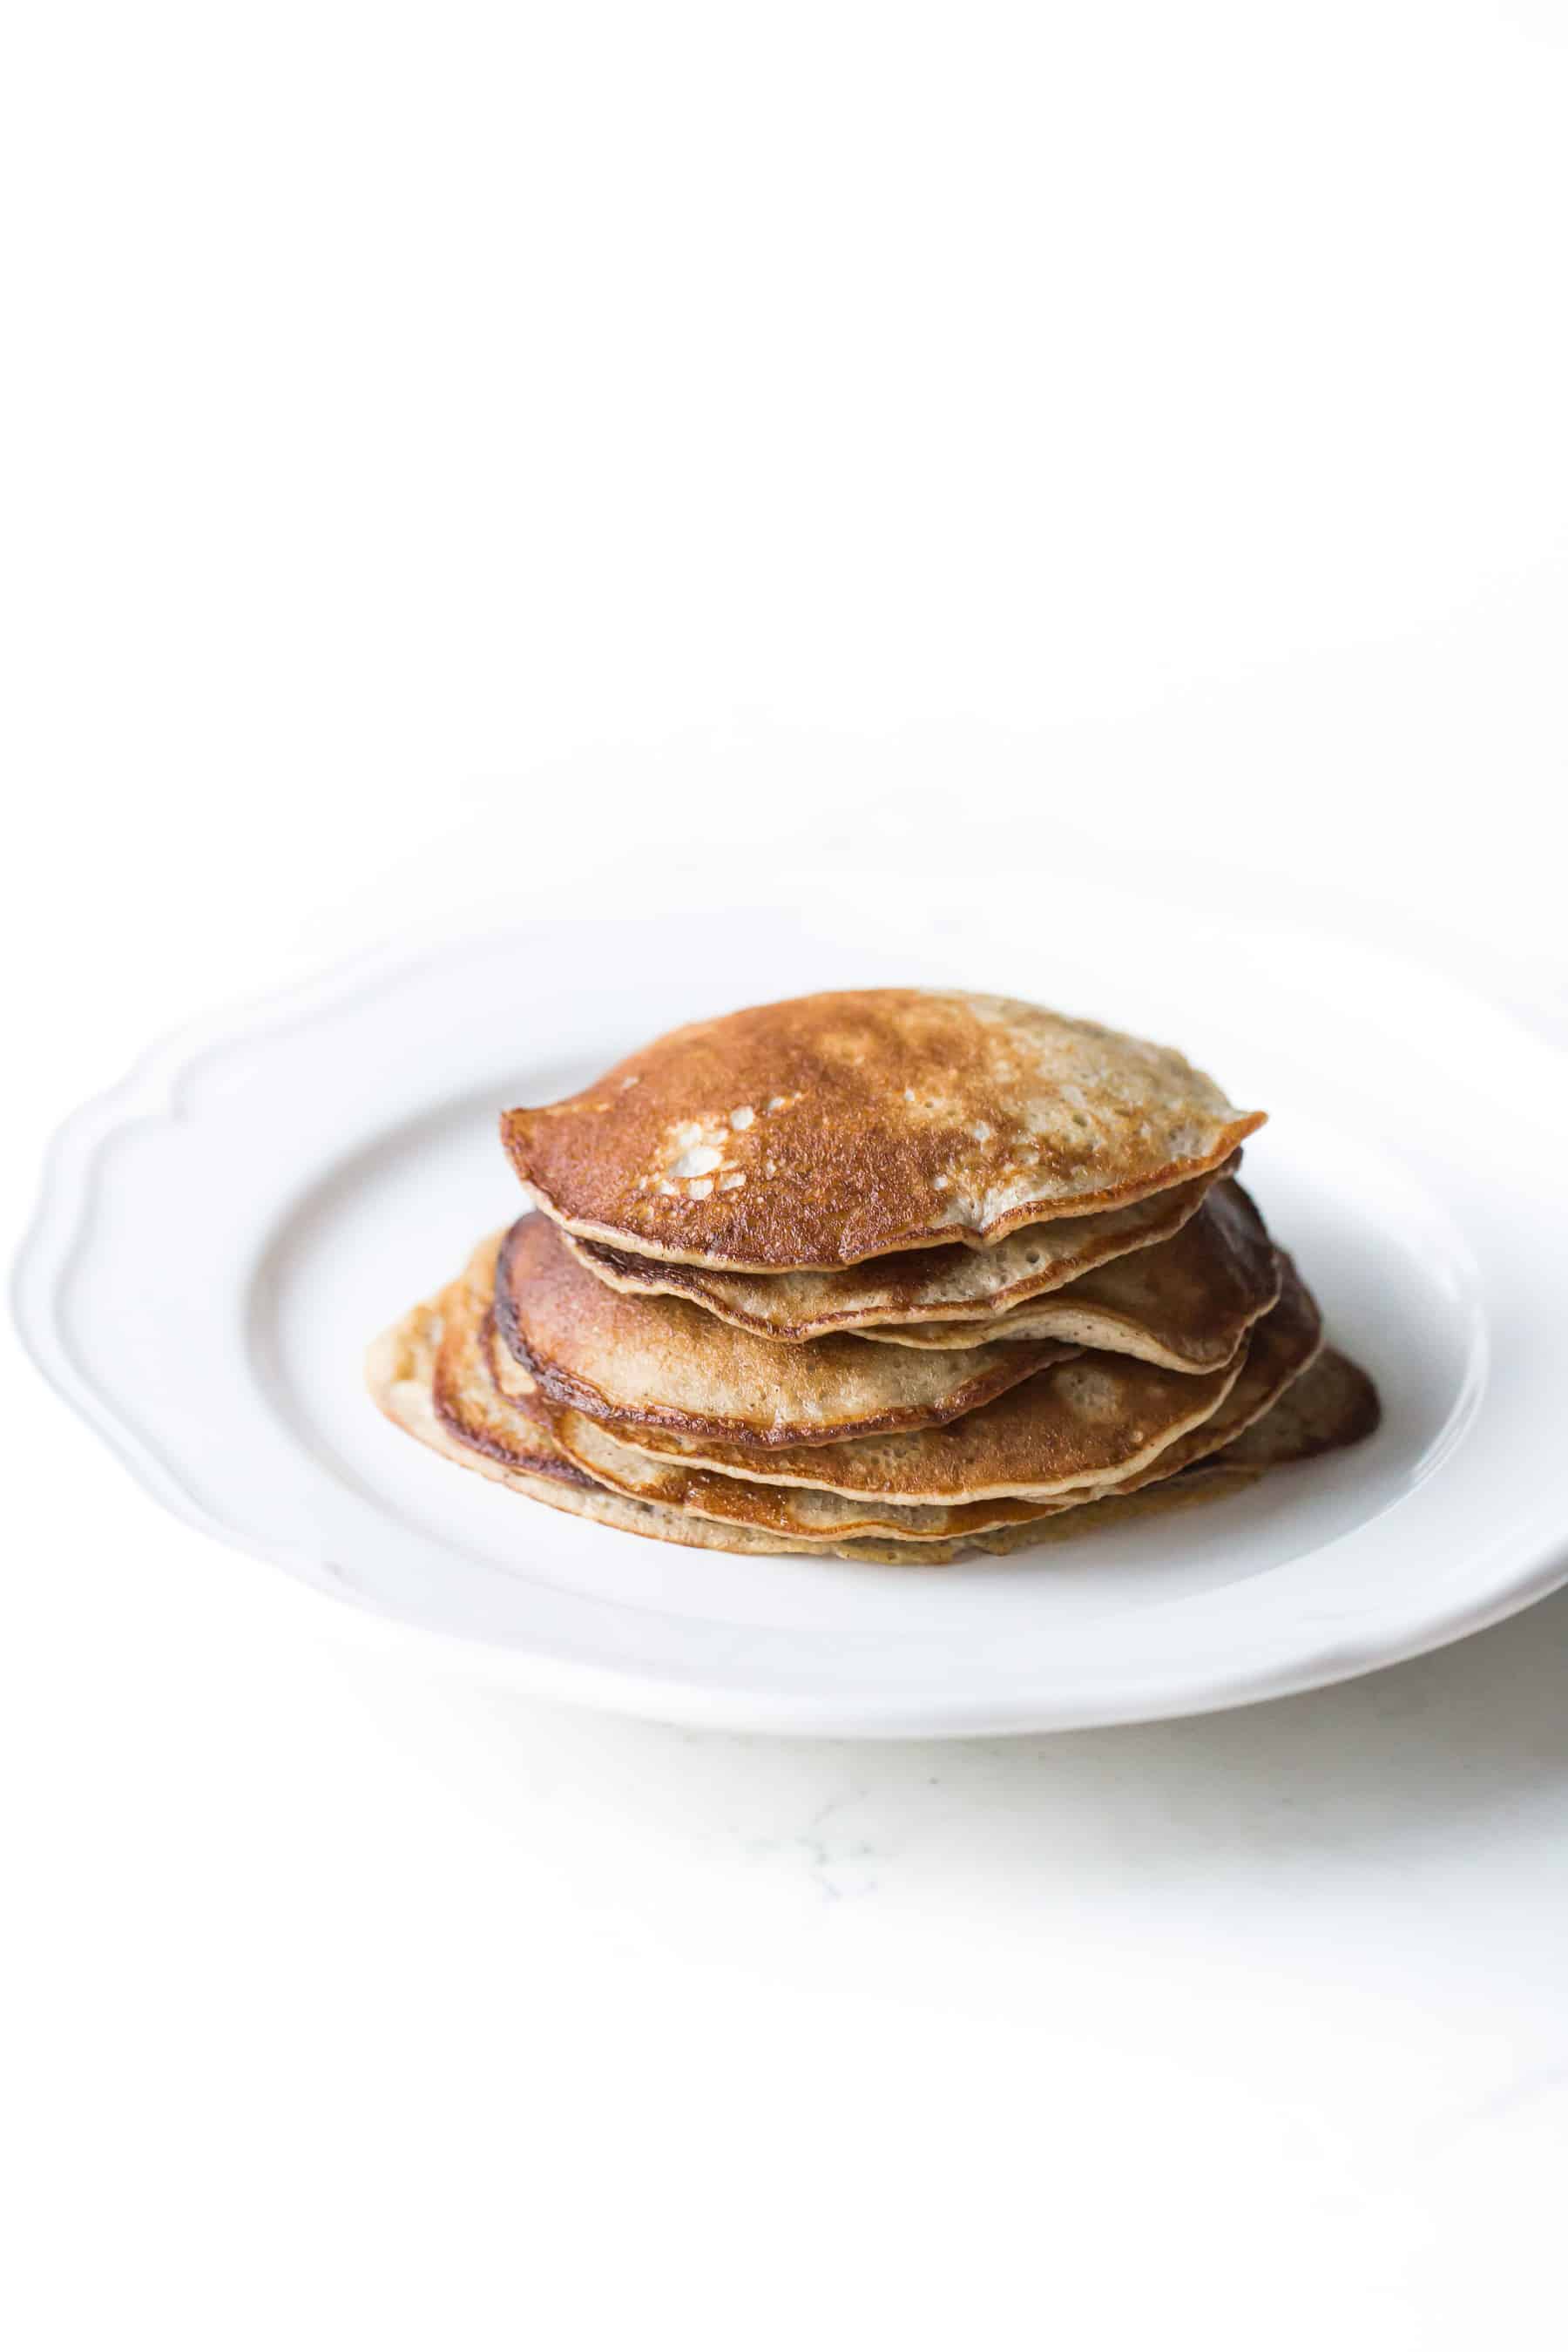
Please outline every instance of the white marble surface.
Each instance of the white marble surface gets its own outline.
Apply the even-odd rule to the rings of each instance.
[[[955,869],[994,885],[998,926],[1041,928],[1083,864],[1211,903],[1393,940],[1568,1031],[1562,959],[1568,370],[1561,287],[1568,46],[1542,5],[989,8],[966,20],[854,1],[789,22],[728,8],[374,10],[355,0],[234,12],[86,4],[33,15],[1,96],[3,166],[26,229],[8,293],[5,646],[6,1130],[0,1210],[19,1227],[48,1128],[170,1025],[431,921],[504,919],[536,889],[588,908],[601,874],[698,873],[730,904],[804,848],[920,925]],[[1557,2352],[1568,2095],[1568,1593],[1457,1649],[1342,1688],[1220,1718],[1010,1745],[857,1747],[699,1737],[524,1704],[360,1638],[352,1619],[161,1516],[5,1347],[0,1730],[5,1808],[5,2337],[30,2352],[338,2352],[1059,2347],[1059,2352]]]

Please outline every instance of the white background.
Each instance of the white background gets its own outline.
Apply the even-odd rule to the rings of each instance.
[[[12,15],[1,81],[7,1129],[0,1189],[19,1228],[47,1128],[171,1023],[437,920],[495,919],[540,887],[587,910],[606,871],[731,882],[784,844],[926,906],[952,871],[994,877],[997,926],[1049,926],[1052,894],[1089,869],[1394,939],[1564,1034],[1561,949],[1568,601],[1568,36],[1549,0],[1190,6],[177,6],[31,5]],[[4,1704],[9,1831],[13,2341],[37,2347],[850,2346],[1553,2347],[1568,2061],[1568,1597],[1452,1652],[1340,1691],[1211,1721],[1026,1743],[875,1749],[685,1736],[509,1700],[359,1641],[328,1607],[161,1517],[9,1352]]]

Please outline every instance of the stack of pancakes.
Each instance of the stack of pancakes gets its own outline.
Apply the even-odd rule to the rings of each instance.
[[[1015,1000],[948,992],[879,990],[816,995],[691,1025],[659,1039],[568,1100],[504,1115],[503,1142],[535,1206],[372,1349],[370,1387],[395,1422],[451,1458],[552,1506],[641,1534],[729,1551],[805,1551],[888,1560],[948,1560],[964,1549],[1005,1550],[1225,1487],[1367,1434],[1379,1417],[1372,1382],[1323,1341],[1316,1304],[1237,1179],[1242,1140],[1262,1124],[1173,1051]]]

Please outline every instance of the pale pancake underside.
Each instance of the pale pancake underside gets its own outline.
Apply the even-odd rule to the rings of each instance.
[[[557,1229],[540,1215],[521,1219],[506,1238],[497,1273],[497,1320],[518,1364],[556,1402],[580,1408],[597,1420],[632,1423],[716,1442],[792,1447],[833,1442],[853,1433],[919,1428],[963,1414],[1069,1352],[1052,1339],[926,1353],[871,1347],[851,1335],[831,1336],[789,1349],[722,1323],[686,1300],[618,1294],[595,1279],[568,1251]]]
[[[582,1237],[665,1260],[762,1272],[833,1268],[953,1240],[985,1247],[1018,1227],[1137,1202],[1220,1166],[1264,1116],[1235,1109],[1214,1082],[1173,1050],[1011,999],[951,991],[883,989],[805,997],[690,1025],[653,1043],[564,1102],[505,1113],[501,1133],[514,1167],[549,1216]]]
[[[774,1340],[795,1343],[836,1332],[940,1322],[954,1330],[949,1345],[970,1345],[974,1323],[984,1324],[1122,1256],[1168,1240],[1195,1214],[1211,1186],[1240,1166],[1237,1152],[1221,1168],[1126,1206],[1026,1226],[981,1251],[956,1243],[882,1257],[833,1272],[758,1273],[724,1270],[647,1257],[567,1234],[567,1245],[600,1280],[619,1290],[687,1297],[727,1322]]]

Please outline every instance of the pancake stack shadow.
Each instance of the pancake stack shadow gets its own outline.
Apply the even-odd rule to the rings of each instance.
[[[1080,1535],[1154,1508],[1198,1501],[1370,1433],[1380,1412],[1371,1381],[1324,1341],[1316,1303],[1237,1180],[1243,1140],[1262,1125],[1175,1052],[1007,998],[883,989],[821,994],[700,1023],[660,1038],[566,1101],[504,1115],[502,1140],[533,1204],[507,1232],[483,1241],[460,1276],[375,1342],[366,1369],[373,1395],[395,1423],[447,1456],[543,1503],[638,1534],[731,1552],[803,1552],[927,1563]]]

